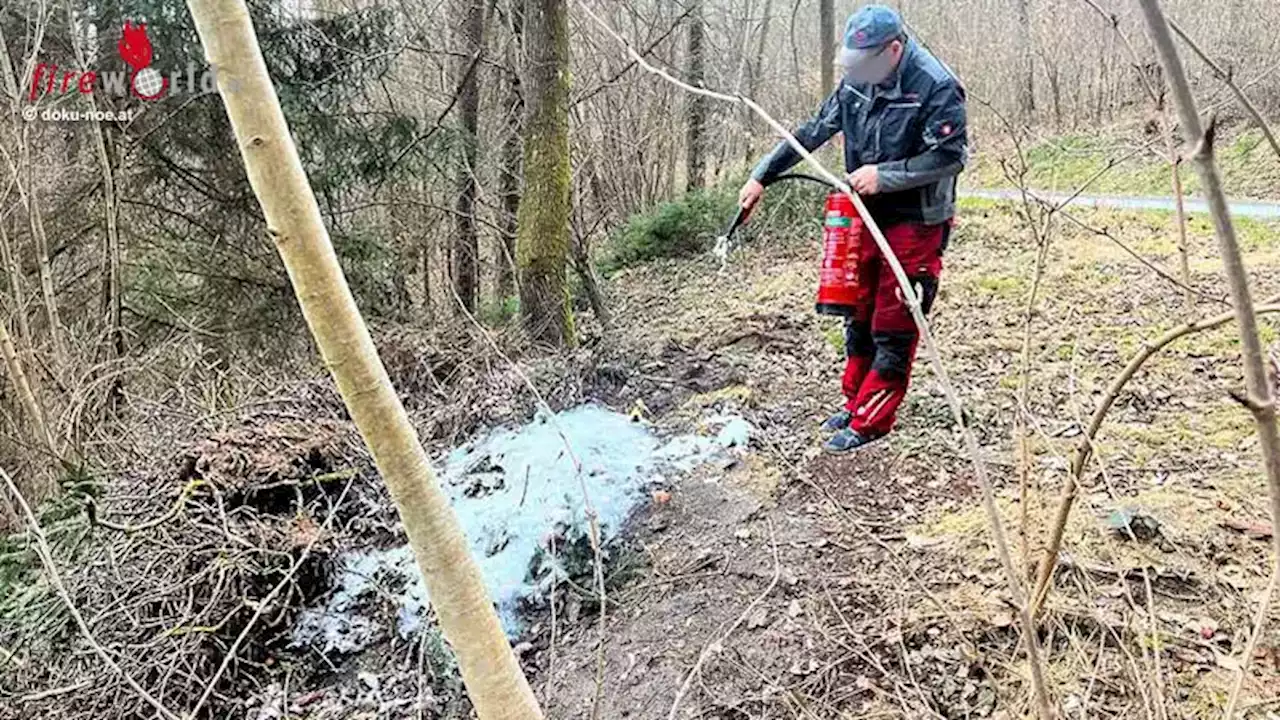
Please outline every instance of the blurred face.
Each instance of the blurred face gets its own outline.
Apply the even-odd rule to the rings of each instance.
[[[879,84],[886,80],[894,71],[901,59],[905,49],[904,43],[900,40],[894,40],[878,48],[870,48],[853,52],[847,52],[841,57],[845,79],[854,84]]]

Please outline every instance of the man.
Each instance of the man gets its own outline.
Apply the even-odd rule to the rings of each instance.
[[[815,116],[793,134],[811,152],[842,132],[848,184],[861,196],[920,295],[923,310],[927,313],[936,295],[942,258],[954,216],[956,179],[967,159],[965,93],[959,82],[943,64],[906,34],[901,17],[891,8],[869,4],[848,19],[839,56],[844,78]],[[832,453],[847,453],[863,447],[890,432],[906,393],[920,336],[893,274],[868,231],[860,237],[859,282],[863,297],[845,323],[846,366],[842,384],[846,405],[822,425],[834,434],[824,447]],[[801,157],[784,141],[758,164],[740,195],[740,204],[750,213],[771,180],[797,163]]]

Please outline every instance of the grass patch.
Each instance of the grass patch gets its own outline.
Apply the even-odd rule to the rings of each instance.
[[[1089,134],[1071,134],[1048,138],[1025,147],[1028,186],[1044,190],[1072,191],[1089,181],[1088,192],[1100,194],[1169,196],[1173,193],[1171,173],[1162,144],[1130,127]],[[1227,194],[1239,198],[1280,198],[1280,162],[1256,128],[1220,133],[1216,156]],[[977,154],[964,179],[967,183],[984,188],[1009,187],[1013,184],[1005,175],[1001,160],[1017,162],[1012,146],[999,145],[992,150]],[[1192,164],[1183,162],[1178,173],[1185,193],[1199,195],[1202,189]],[[1133,155],[1134,148],[1149,144],[1145,150]],[[1113,160],[1119,163],[1097,177]]]

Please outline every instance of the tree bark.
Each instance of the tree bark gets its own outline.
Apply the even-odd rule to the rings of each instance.
[[[519,208],[517,258],[520,275],[521,315],[532,340],[554,346],[568,346],[574,344],[574,332],[566,279],[566,262],[571,242],[571,175],[568,112],[570,79],[568,10],[566,0],[530,0],[527,6],[525,36],[527,55],[527,112],[525,121],[524,192]]]
[[[381,362],[340,267],[266,69],[244,0],[190,0],[189,5],[209,63],[220,70],[216,80],[252,187],[266,218],[267,228],[286,267],[307,324],[353,420],[362,435],[398,509],[443,633],[457,654],[461,675],[481,720],[528,720],[541,718],[541,712],[500,625],[461,526],[431,471],[429,460]]]
[[[479,107],[480,94],[476,58],[483,50],[483,34],[486,0],[466,0],[465,14],[459,32],[458,52],[462,55],[455,62],[456,74],[459,84],[459,116],[462,133],[463,157],[455,217],[456,229],[453,272],[454,288],[467,312],[475,314],[479,289],[478,238],[475,214],[478,189],[477,178]]]
[[[834,74],[835,52],[837,41],[835,28],[834,7],[833,0],[819,0],[819,33],[821,84],[820,97],[825,98],[833,89],[835,82]]]
[[[524,0],[512,0],[509,21],[512,37],[505,60],[509,68],[506,107],[509,129],[502,148],[502,163],[501,194],[504,214],[502,224],[502,252],[499,275],[499,291],[502,298],[510,297],[516,290],[516,251],[517,221],[521,198],[522,134],[522,123],[525,107],[521,82],[524,11]]]
[[[701,95],[691,94],[686,97],[686,146],[687,156],[686,191],[705,187],[706,145],[705,132],[707,112],[707,99]],[[705,64],[704,45],[705,31],[703,7],[703,0],[691,0],[687,43],[688,83],[700,87],[705,84]]]

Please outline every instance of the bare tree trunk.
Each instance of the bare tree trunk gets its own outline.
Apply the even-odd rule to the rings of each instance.
[[[10,293],[14,302],[14,314],[16,318],[19,332],[18,344],[22,349],[22,355],[27,366],[31,364],[31,350],[32,336],[27,317],[24,284],[24,279],[19,266],[15,250],[11,244],[6,230],[4,221],[0,219],[0,253],[8,276]]]
[[[707,99],[699,95],[686,96],[687,167],[686,191],[704,187],[706,158],[705,153],[705,131],[707,112]],[[690,12],[687,44],[688,82],[696,86],[703,86],[705,82],[704,38],[705,34],[703,0],[693,0]]]
[[[819,0],[819,27],[818,40],[820,51],[821,88],[819,94],[820,98],[824,98],[833,90],[835,82],[834,74],[835,52],[837,41],[835,28],[834,5],[833,0]]]
[[[29,145],[27,155],[29,185],[27,189],[27,208],[30,227],[36,248],[43,305],[45,309],[48,329],[53,351],[54,367],[59,369],[65,366],[66,353],[51,266],[47,237],[45,232],[36,179],[30,156]]]
[[[524,0],[512,0],[509,21],[512,37],[506,59],[510,72],[508,76],[508,95],[506,103],[508,133],[502,148],[502,166],[501,192],[504,214],[502,225],[502,253],[499,275],[499,292],[504,299],[515,293],[516,277],[515,259],[516,252],[517,220],[521,198],[522,124],[524,105],[521,82],[524,11]]]
[[[483,52],[483,33],[486,0],[465,0],[466,8],[459,34],[459,51],[462,55],[455,63],[459,87],[459,116],[462,129],[463,161],[456,205],[456,235],[454,241],[454,257],[453,274],[454,288],[467,313],[475,314],[479,290],[479,255],[476,217],[477,177],[479,105],[480,95],[476,57]]]
[[[455,651],[463,679],[477,714],[483,720],[530,720],[542,718],[540,710],[501,627],[459,522],[432,472],[428,458],[382,364],[341,269],[269,77],[244,0],[192,0],[188,3],[209,62],[220,70],[217,83],[253,190],[262,208],[269,232],[285,265],[304,316],[343,400],[396,504],[444,635]]]
[[[1280,437],[1278,433],[1275,400],[1263,354],[1247,272],[1242,259],[1227,201],[1214,158],[1214,126],[1203,127],[1181,60],[1176,50],[1170,28],[1157,0],[1139,0],[1154,45],[1158,52],[1187,137],[1195,139],[1198,144],[1192,156],[1210,209],[1240,334],[1247,395],[1243,400],[1251,411],[1257,428],[1259,443],[1270,492],[1272,521],[1277,530],[1273,535],[1273,573],[1270,588],[1260,604],[1253,632],[1241,661],[1242,668],[1252,661],[1253,647],[1267,619],[1270,600],[1280,573]],[[1227,705],[1226,718],[1233,720],[1244,675],[1241,669]]]
[[[747,96],[756,97],[759,84],[763,72],[765,52],[772,19],[773,0],[765,0],[759,36],[753,59],[749,67],[749,73],[747,87]],[[754,154],[754,142],[757,134],[754,130],[754,126],[759,124],[759,120],[751,112],[747,111],[745,127],[749,130],[746,138],[744,164],[749,164]]]
[[[111,360],[125,355],[121,318],[122,289],[121,284],[121,250],[117,219],[117,197],[112,166],[105,135],[100,122],[89,122],[99,167],[103,180],[103,198],[106,235],[105,239],[101,303],[102,315],[106,325],[107,359]],[[89,67],[79,41],[79,31],[68,7],[68,27],[76,60],[82,71],[88,71]],[[118,398],[120,391],[119,379],[112,386],[111,399],[113,404]],[[96,102],[92,94],[85,94],[88,110],[96,110]]]
[[[31,427],[34,444],[49,452],[51,458],[57,459],[58,455],[53,437],[50,433],[41,409],[29,382],[28,378],[8,330],[7,322],[0,321],[0,352],[3,356],[4,362],[24,413]]]
[[[1032,31],[1029,7],[1029,0],[1016,0],[1017,32],[1018,37],[1016,41],[1017,59],[1018,112],[1020,121],[1024,124],[1028,124],[1032,121],[1035,108],[1034,78],[1035,74],[1034,55],[1032,47]]]
[[[575,272],[578,276],[597,320],[606,331],[612,327],[612,319],[590,257],[591,228],[582,228],[582,232],[575,232],[572,248],[572,260]],[[605,208],[603,193],[595,158],[587,160],[585,171],[593,197],[603,213]]]
[[[555,346],[573,345],[574,332],[566,279],[566,260],[571,246],[571,176],[568,109],[570,80],[568,11],[567,0],[528,0],[525,34],[529,88],[525,123],[524,192],[519,209],[517,255],[520,278],[521,313],[527,330],[535,341]]]

